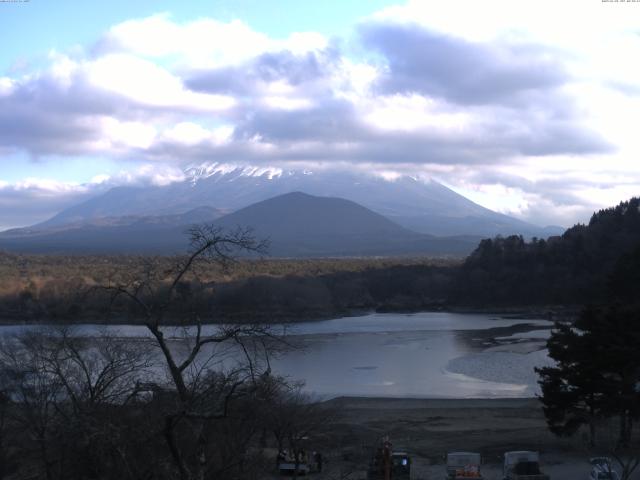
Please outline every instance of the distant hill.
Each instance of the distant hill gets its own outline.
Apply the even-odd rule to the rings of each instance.
[[[614,207],[601,210],[593,214],[588,225],[579,224],[569,229],[561,236],[528,242],[518,236],[483,240],[465,262],[456,282],[456,291],[453,296],[455,302],[473,304],[510,304],[520,305],[543,304],[579,304],[601,301],[609,292],[609,277],[620,260],[640,246],[640,198],[633,198]]]
[[[338,198],[315,197],[297,191],[260,202],[219,218],[220,210],[200,208],[181,215],[112,217],[105,217],[66,224],[42,224],[34,228],[13,230],[0,234],[0,248],[25,253],[117,253],[172,254],[184,252],[188,246],[186,231],[190,225],[206,222],[225,228],[252,227],[256,237],[269,239],[271,243],[269,254],[275,256],[296,257],[389,255],[423,254],[438,255],[466,255],[478,244],[479,237],[457,237],[441,238],[409,231],[386,218],[354,202]]]
[[[470,253],[480,238],[441,238],[409,231],[386,218],[354,202],[339,198],[317,197],[299,192],[293,192],[257,203],[221,218],[214,223],[227,228],[249,225],[254,228],[256,236],[271,239],[271,255],[282,256],[343,256],[421,254],[449,254],[462,255]]]
[[[74,254],[107,253],[167,254],[184,252],[188,246],[188,240],[185,232],[191,225],[212,222],[223,214],[219,210],[209,207],[200,207],[178,215],[105,217],[83,220],[68,224],[46,226],[42,225],[28,228],[14,229],[0,233],[0,249],[24,253],[61,253]]]
[[[323,171],[289,170],[208,164],[185,170],[186,180],[165,186],[117,187],[99,196],[65,210],[36,227],[49,227],[94,220],[104,217],[173,215],[204,205],[214,206],[227,213],[276,196],[297,191],[316,196],[342,198],[356,202],[410,230],[440,236],[462,235],[485,236],[520,234],[527,236],[545,237],[562,233],[562,227],[541,227],[486,209],[434,180],[424,181],[407,176],[388,179],[361,172],[329,170]]]
[[[202,206],[180,214],[148,216],[134,215],[95,217],[84,219],[78,219],[74,222],[58,224],[54,223],[50,224],[46,222],[30,227],[10,229],[0,233],[0,238],[34,235],[39,235],[68,230],[90,227],[124,227],[131,226],[135,227],[152,226],[180,226],[210,222],[224,215],[223,211],[210,207]]]

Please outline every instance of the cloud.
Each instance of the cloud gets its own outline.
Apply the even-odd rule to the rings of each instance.
[[[270,85],[287,85],[292,90],[304,84],[308,87],[312,83],[329,76],[339,65],[339,57],[337,51],[330,49],[321,51],[308,51],[301,54],[296,54],[289,50],[262,53],[246,62],[237,65],[199,71],[195,71],[191,74],[186,83],[191,89],[213,93],[244,95],[254,95],[263,91],[268,91]]]
[[[0,78],[0,165],[14,153],[27,153],[41,162],[50,157],[100,157],[122,162],[123,174],[102,176],[101,183],[88,180],[86,190],[50,190],[62,199],[98,191],[98,186],[151,181],[160,184],[181,179],[180,168],[193,163],[216,162],[281,166],[300,163],[437,176],[441,180],[480,196],[487,205],[525,217],[554,205],[569,212],[596,189],[598,199],[611,199],[615,178],[598,185],[603,173],[598,164],[617,169],[638,187],[640,180],[633,174],[640,145],[632,127],[637,108],[638,77],[630,62],[612,58],[609,48],[589,56],[599,40],[621,52],[627,41],[628,21],[620,23],[620,34],[578,24],[581,44],[560,29],[557,18],[551,19],[552,34],[544,39],[544,15],[532,16],[530,32],[526,28],[528,19],[510,4],[487,0],[503,6],[508,20],[481,15],[480,4],[467,5],[469,14],[461,15],[456,3],[428,10],[421,1],[385,10],[355,26],[353,39],[329,39],[315,32],[296,32],[281,40],[254,30],[241,21],[222,22],[208,17],[180,23],[167,14],[125,21],[110,28],[94,45],[65,54],[52,52],[48,66],[36,71],[27,66]],[[45,190],[21,189],[14,184],[0,187],[9,196]],[[637,34],[629,45],[632,52],[640,52]],[[490,203],[497,192],[505,192],[505,200]],[[554,165],[567,165],[567,170],[559,174]]]
[[[57,182],[46,179],[29,178],[12,184],[5,182],[0,182],[0,210],[2,214],[0,218],[0,231],[10,228],[34,224],[54,215],[63,209],[87,199],[103,190],[91,188],[85,185],[69,184],[62,182]]]
[[[186,88],[180,78],[151,62],[128,55],[109,54],[94,60],[73,60],[64,56],[54,55],[49,69],[14,79],[3,77],[0,82],[0,145],[26,151],[37,156],[55,155],[106,154],[118,155],[127,154],[123,146],[138,149],[150,146],[153,136],[149,132],[157,126],[190,115],[213,115],[222,117],[235,106],[235,100],[228,96],[195,92]]]
[[[560,63],[551,59],[548,49],[525,45],[508,45],[471,42],[448,35],[440,34],[419,25],[375,22],[363,25],[360,30],[365,45],[383,55],[386,62],[386,72],[379,80],[379,88],[386,93],[421,93],[430,97],[440,97],[452,102],[472,105],[483,104],[521,102],[527,100],[520,97],[531,91],[548,90],[561,85],[569,80]]]
[[[242,24],[203,20],[179,24],[162,15],[115,25],[96,46],[92,57],[74,59],[54,53],[49,69],[19,78],[3,78],[0,87],[0,144],[39,155],[104,154],[117,157],[190,163],[210,155],[212,160],[357,162],[473,164],[502,162],[516,156],[595,153],[610,150],[609,144],[580,122],[572,99],[557,88],[570,80],[544,50],[528,46],[475,43],[439,34],[416,24],[370,22],[360,27],[364,46],[382,53],[381,65],[349,59],[347,53],[309,33],[294,35],[284,41],[269,40]],[[173,70],[156,59],[177,55],[188,60],[187,50],[197,41],[205,44],[199,55],[212,61],[186,65]],[[260,39],[264,41],[231,59],[218,57],[227,42],[236,40],[246,46]]]
[[[240,20],[224,22],[211,18],[203,18],[182,23],[174,22],[169,14],[165,13],[144,18],[128,20],[112,27],[93,48],[94,54],[100,56],[106,53],[123,52],[144,57],[161,59],[185,68],[210,68],[241,64],[265,52],[287,50],[297,54],[325,48],[327,44],[326,37],[315,32],[295,32],[283,40],[277,40],[254,30]]]
[[[112,175],[103,175],[97,176],[85,183],[81,183],[58,181],[45,178],[29,178],[16,182],[0,182],[0,231],[11,228],[35,224],[50,218],[64,209],[99,195],[116,186],[128,185],[137,186],[163,186],[184,180],[185,176],[183,171],[174,167],[143,164],[131,170],[123,170]]]

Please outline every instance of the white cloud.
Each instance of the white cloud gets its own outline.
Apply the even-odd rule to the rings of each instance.
[[[281,49],[288,50],[297,55],[302,55],[311,51],[317,51],[325,49],[328,45],[328,41],[326,37],[316,32],[294,32],[283,42],[276,42],[276,49]]]
[[[235,105],[235,100],[229,96],[198,93],[186,89],[180,79],[165,69],[148,60],[126,54],[110,54],[88,63],[85,67],[89,81],[96,87],[124,96],[134,102],[153,107],[167,107],[179,109],[183,108],[192,110],[213,111],[227,110]]]
[[[375,19],[387,21],[416,22],[442,32],[477,41],[483,41],[499,39],[531,40],[557,47],[565,47],[574,51],[586,51],[597,44],[603,37],[636,31],[638,26],[637,21],[638,5],[622,2],[617,5],[600,1],[566,0],[560,2],[553,0],[539,0],[535,2],[515,2],[508,0],[486,0],[482,2],[471,0],[459,0],[434,4],[420,0],[409,0],[406,4],[387,8],[373,15]]]
[[[102,49],[128,52],[137,55],[173,59],[173,63],[191,68],[207,68],[241,64],[247,60],[265,52],[286,49],[298,54],[327,47],[327,39],[317,32],[294,32],[286,40],[276,40],[253,30],[246,24],[239,20],[224,22],[209,18],[204,18],[183,23],[173,22],[169,14],[159,14],[150,17],[125,21],[111,28],[101,43]]]
[[[257,49],[261,49],[273,43],[268,37],[252,30],[243,22],[236,20],[229,23],[220,22],[213,19],[202,19],[182,24],[171,21],[169,15],[163,14],[146,18],[126,21],[113,27],[104,39],[112,47],[143,56],[160,57],[173,56],[192,66],[208,66],[240,62],[255,55]]]
[[[131,176],[131,172],[125,172],[129,177],[129,183],[144,183],[148,182],[154,185],[163,186],[176,182],[183,181],[185,178],[184,172],[178,168],[167,166],[150,165],[148,164],[140,166]]]
[[[302,98],[290,97],[283,95],[278,96],[270,96],[264,97],[262,101],[267,107],[275,109],[290,110],[288,111],[309,108],[313,106],[313,102],[307,98]]]
[[[4,96],[9,95],[13,92],[14,82],[11,78],[7,77],[0,77],[0,96]]]
[[[46,178],[30,177],[14,182],[0,181],[0,231],[11,228],[29,226],[47,220],[62,210],[105,192],[111,187],[121,185],[154,185],[161,186],[184,180],[185,176],[182,170],[175,167],[160,165],[143,164],[112,174],[105,174],[96,175],[86,183],[68,182]]]
[[[152,126],[142,122],[121,121],[112,117],[106,117],[102,119],[102,138],[96,147],[103,147],[115,150],[140,149],[147,149],[152,145],[157,135],[156,129]]]
[[[454,135],[469,127],[472,121],[470,113],[463,111],[452,111],[450,106],[443,105],[436,101],[417,94],[405,95],[395,94],[395,95],[375,97],[370,103],[368,110],[364,115],[365,120],[378,128],[388,130],[404,130],[411,131],[423,129],[432,129],[439,130],[449,135]]]
[[[187,145],[194,145],[209,139],[211,138],[211,132],[196,123],[190,122],[181,122],[164,131],[163,135],[167,140],[180,143]]]
[[[52,62],[52,65],[50,71],[51,76],[64,88],[70,87],[73,81],[73,77],[77,72],[79,67],[79,63],[66,56],[53,51],[49,56]]]

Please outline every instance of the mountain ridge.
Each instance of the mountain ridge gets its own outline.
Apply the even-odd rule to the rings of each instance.
[[[198,206],[208,205],[230,213],[254,203],[286,193],[298,191],[317,196],[342,198],[356,202],[412,230],[439,236],[462,235],[487,236],[517,234],[542,237],[561,233],[561,229],[545,229],[482,207],[434,180],[424,182],[408,176],[385,179],[379,176],[357,172],[330,170],[313,171],[305,170],[286,170],[270,167],[243,167],[221,164],[204,164],[185,169],[185,180],[165,186],[124,186],[116,187],[99,196],[64,210],[50,219],[36,226],[43,228],[99,217],[134,215],[168,215],[179,214]]]
[[[270,255],[281,257],[364,256],[378,255],[385,256],[414,254],[423,255],[467,255],[477,244],[479,237],[455,237],[441,238],[410,231],[379,214],[351,201],[333,197],[318,197],[299,192],[292,192],[261,201],[219,218],[205,222],[230,231],[238,227],[250,227],[257,238],[271,240]],[[0,234],[0,248],[27,253],[78,253],[179,254],[188,249],[187,231],[194,223],[185,223],[187,219],[194,219],[196,214],[189,216],[144,217],[126,224],[75,223],[65,227],[60,225]],[[200,213],[211,215],[219,211],[205,208]]]

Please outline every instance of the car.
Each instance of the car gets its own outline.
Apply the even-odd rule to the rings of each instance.
[[[598,468],[594,468],[591,472],[589,476],[589,480],[619,480],[619,476],[615,470],[608,471]]]
[[[590,464],[592,465],[592,469],[589,476],[589,480],[619,480],[619,476],[617,472],[612,467],[611,459],[607,457],[594,457],[590,459]]]

